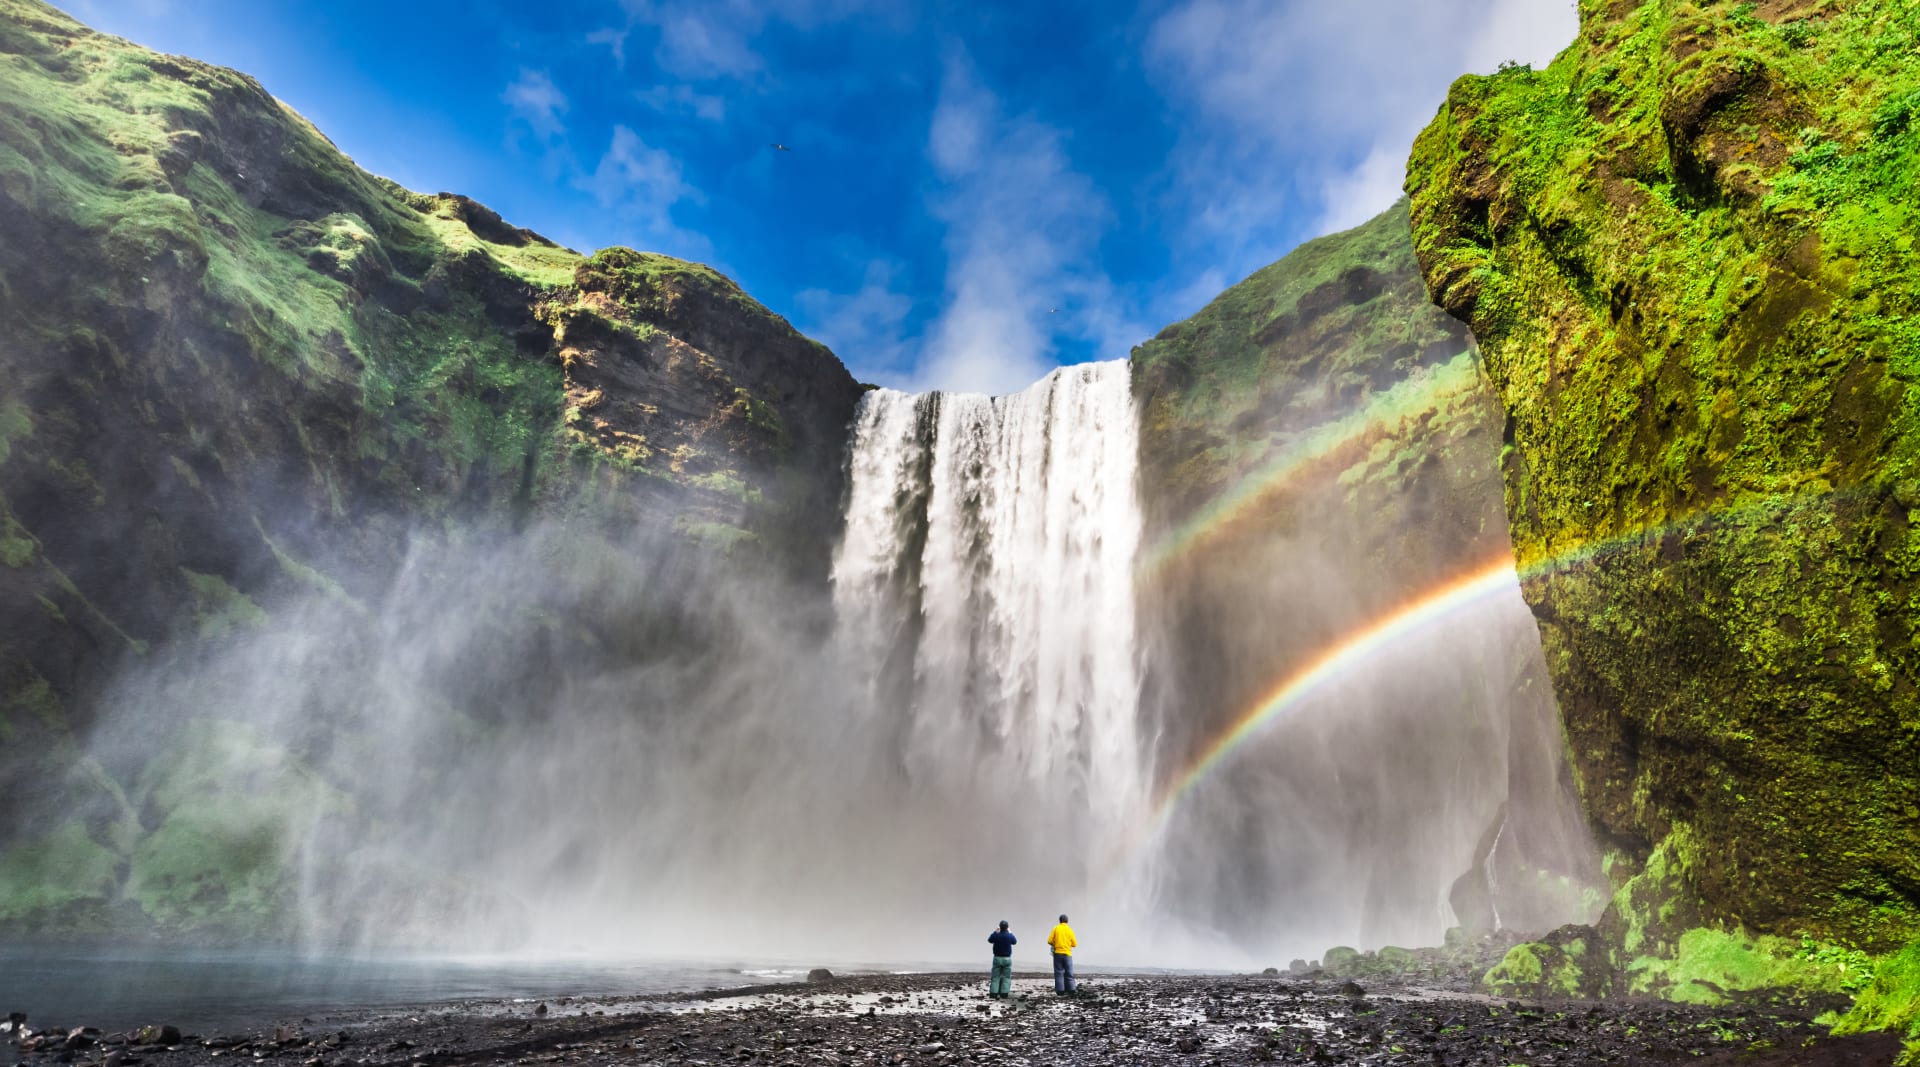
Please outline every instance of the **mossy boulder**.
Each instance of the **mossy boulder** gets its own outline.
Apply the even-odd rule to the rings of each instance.
[[[1365,957],[1359,950],[1349,946],[1337,946],[1327,949],[1321,960],[1321,968],[1328,973],[1338,977],[1350,977],[1361,973]]]
[[[1912,236],[1920,222],[1920,127],[1911,119],[1920,88],[1920,9],[1899,0],[1834,0],[1802,4],[1581,0],[1579,38],[1549,66],[1462,79],[1416,145],[1407,175],[1419,261],[1434,299],[1472,328],[1504,414],[1506,514],[1564,718],[1577,788],[1624,885],[1657,853],[1687,853],[1680,890],[1702,926],[1891,949],[1920,935],[1920,686],[1920,386],[1920,264]]]
[[[1564,947],[1540,942],[1530,942],[1512,947],[1499,964],[1489,970],[1482,980],[1485,987],[1495,995],[1541,999],[1564,999],[1579,996],[1585,973],[1581,964],[1585,944],[1577,940]]]

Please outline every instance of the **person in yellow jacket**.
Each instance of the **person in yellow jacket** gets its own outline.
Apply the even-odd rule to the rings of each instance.
[[[1063,996],[1073,995],[1075,991],[1075,981],[1073,971],[1072,953],[1077,944],[1077,939],[1072,928],[1068,924],[1068,915],[1060,914],[1058,923],[1048,935],[1047,944],[1052,948],[1056,994]]]

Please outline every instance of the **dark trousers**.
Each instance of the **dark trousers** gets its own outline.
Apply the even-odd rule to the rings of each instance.
[[[1057,994],[1070,994],[1075,992],[1075,982],[1073,972],[1073,958],[1070,954],[1054,953],[1053,960],[1055,985]]]

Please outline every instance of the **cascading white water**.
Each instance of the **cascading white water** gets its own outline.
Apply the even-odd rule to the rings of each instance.
[[[901,767],[915,787],[962,798],[1006,774],[1060,801],[1090,860],[1114,846],[1147,801],[1151,767],[1138,716],[1140,669],[1136,647],[1133,568],[1142,528],[1136,495],[1137,427],[1125,361],[1062,367],[1022,393],[999,397],[876,390],[862,401],[854,437],[846,531],[833,565],[834,603],[843,639],[871,669],[872,705],[893,732]]]

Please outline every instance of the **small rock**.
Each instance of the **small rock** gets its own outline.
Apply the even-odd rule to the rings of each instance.
[[[107,1054],[102,1060],[101,1067],[121,1067],[128,1061],[128,1055],[123,1049],[115,1049]]]
[[[812,983],[832,981],[835,977],[829,969],[822,967],[812,969],[808,972],[807,980]]]
[[[171,1024],[143,1026],[132,1034],[132,1042],[137,1045],[150,1046],[178,1044],[182,1039],[181,1031]]]
[[[533,1010],[534,1016],[546,1016],[549,1011],[548,1005],[544,1003],[539,1003]]]
[[[1337,990],[1341,995],[1352,998],[1362,997],[1366,992],[1364,988],[1354,981],[1349,980],[1342,983]]]
[[[1263,976],[1270,977],[1277,977],[1281,973],[1277,967],[1267,967],[1261,972]]]
[[[75,1050],[91,1047],[98,1042],[100,1031],[92,1027],[76,1027],[68,1033],[63,1045],[66,1050]]]

